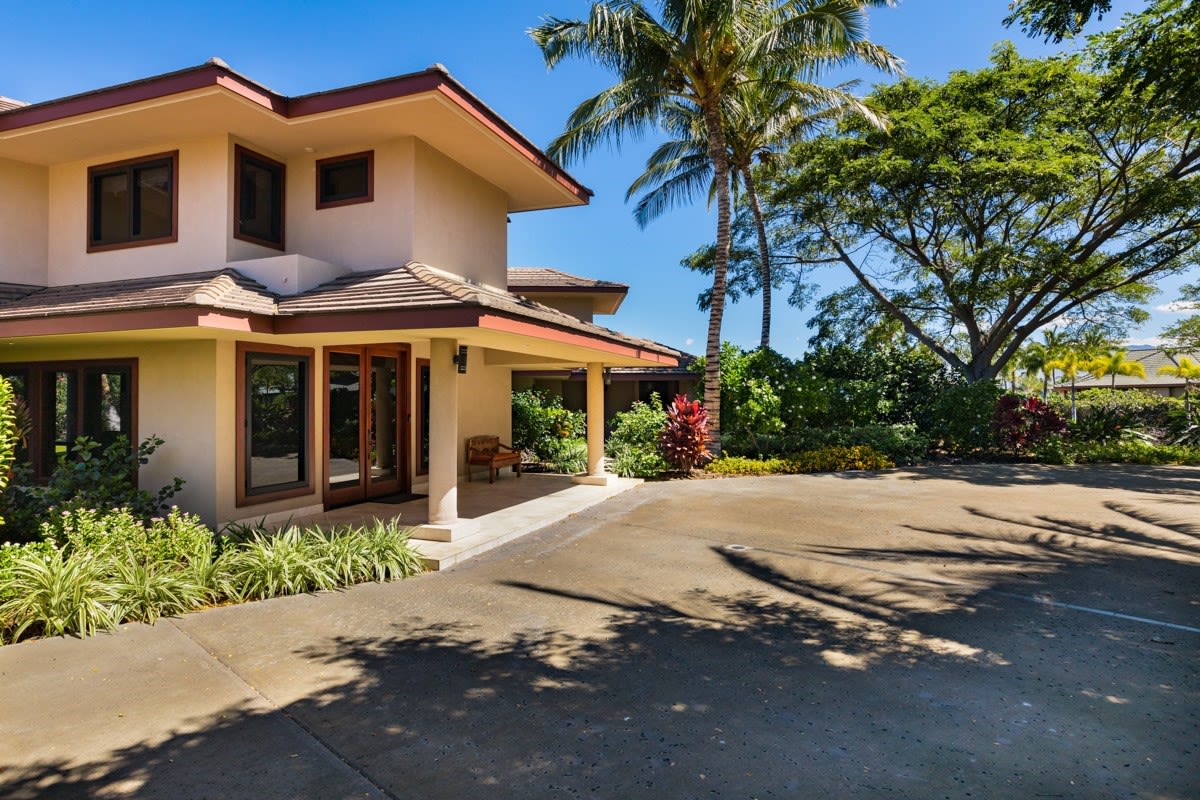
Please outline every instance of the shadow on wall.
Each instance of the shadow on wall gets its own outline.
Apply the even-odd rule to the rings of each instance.
[[[629,798],[985,795],[998,796],[1198,796],[1200,781],[1194,770],[1195,716],[1200,635],[1169,642],[1153,630],[1102,618],[1071,617],[1024,602],[1019,595],[1100,589],[1136,598],[1138,575],[1180,591],[1151,601],[1150,612],[1193,619],[1200,596],[1195,517],[1128,513],[1130,525],[1103,526],[1082,520],[975,515],[1010,532],[997,539],[962,530],[929,531],[943,545],[904,551],[813,547],[802,560],[768,552],[715,550],[730,571],[761,590],[726,595],[697,589],[669,603],[525,581],[502,584],[518,594],[611,608],[602,636],[581,637],[555,631],[523,631],[498,644],[473,635],[471,624],[398,623],[389,639],[337,636],[295,652],[312,669],[352,667],[354,679],[287,705],[280,714],[231,708],[163,741],[121,750],[102,763],[76,765],[67,760],[8,768],[0,779],[0,795],[11,798],[99,796],[126,793],[153,798],[248,796],[303,798],[366,796],[467,798],[592,796]],[[295,750],[296,725],[313,733],[350,766],[344,775],[323,774],[313,751]],[[1067,662],[1046,664],[1045,647],[1051,639]],[[962,564],[970,572],[948,579],[937,568]],[[1147,707],[1175,709],[1148,722]]]

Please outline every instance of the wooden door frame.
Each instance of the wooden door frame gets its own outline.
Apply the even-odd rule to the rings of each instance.
[[[372,498],[411,490],[411,475],[409,454],[410,438],[409,396],[411,381],[411,348],[408,344],[389,343],[364,345],[328,345],[323,348],[323,374],[321,383],[323,396],[322,459],[322,499],[326,508],[363,502]],[[359,480],[357,486],[330,489],[330,465],[331,405],[329,401],[331,356],[336,353],[357,356],[359,360]],[[397,382],[394,432],[397,457],[397,479],[372,492],[370,464],[364,460],[369,452],[370,379],[371,359],[375,356],[395,358]]]

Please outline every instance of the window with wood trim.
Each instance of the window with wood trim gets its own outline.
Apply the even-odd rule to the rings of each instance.
[[[88,171],[88,229],[87,248],[89,252],[177,241],[177,215],[178,211],[177,176],[178,152],[174,151],[141,158],[91,167]]]
[[[13,384],[15,394],[23,400],[28,410],[31,426],[25,454],[39,477],[48,477],[61,458],[70,452],[79,436],[86,436],[106,446],[122,435],[132,443],[136,441],[136,430],[134,425],[136,389],[136,360],[116,361],[54,362],[0,366],[0,373]]]
[[[317,188],[316,209],[322,209],[373,201],[373,150],[318,160],[316,164],[316,176]]]
[[[312,351],[251,345],[239,345],[239,360],[240,430],[237,445],[240,471],[238,491],[239,505],[309,492],[312,486]]]
[[[234,237],[280,250],[284,249],[284,218],[285,165],[237,145],[235,149],[234,202]]]

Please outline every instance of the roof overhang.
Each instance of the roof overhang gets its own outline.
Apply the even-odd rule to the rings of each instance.
[[[437,65],[424,71],[315,94],[292,97],[277,94],[214,60],[200,66],[73,96],[0,112],[0,157],[42,166],[86,159],[163,143],[226,134],[242,137],[285,158],[310,153],[335,153],[343,147],[407,137],[419,138],[507,193],[510,212],[586,204],[592,192],[574,179],[522,134]]]
[[[309,340],[335,344],[339,337],[404,340],[451,337],[460,343],[488,349],[487,364],[514,367],[571,367],[596,361],[613,366],[675,366],[679,361],[665,349],[642,345],[615,337],[610,338],[504,315],[487,308],[467,307],[421,310],[305,314],[293,316],[273,316],[203,307],[177,307],[91,314],[60,315],[0,321],[0,338],[15,344],[43,344],[74,337],[131,341],[190,338],[238,338],[248,335],[263,335],[281,343],[299,344]]]
[[[590,303],[594,314],[615,314],[626,297],[628,292],[627,286],[600,286],[595,288],[581,289],[570,287],[510,287],[514,293],[552,306],[556,301],[566,300],[581,301]]]

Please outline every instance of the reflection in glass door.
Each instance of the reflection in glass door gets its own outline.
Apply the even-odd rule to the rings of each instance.
[[[358,353],[352,354],[334,352],[330,354],[328,378],[328,466],[326,474],[330,492],[351,488],[356,489],[360,486],[362,474],[360,467],[361,440],[360,431],[360,357]]]
[[[398,370],[396,356],[371,355],[371,359],[369,452],[371,484],[373,489],[398,480],[398,437],[396,432],[398,400],[397,384]]]
[[[404,466],[405,414],[403,377],[407,368],[406,352],[397,348],[365,347],[327,350],[326,483],[325,499],[327,505],[351,503],[371,497],[397,493],[404,488],[406,476]]]

